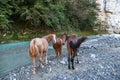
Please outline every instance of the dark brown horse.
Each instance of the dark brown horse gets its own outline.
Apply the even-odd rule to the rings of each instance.
[[[63,46],[65,42],[62,41],[66,41],[64,39],[66,38],[62,38],[62,39],[57,37],[56,39],[56,43],[53,44],[53,47],[55,51],[55,57],[59,57],[57,56],[61,57],[62,55],[62,46]]]
[[[29,54],[32,59],[33,68],[32,73],[35,74],[36,73],[35,68],[35,58],[37,57],[40,63],[41,68],[45,67],[43,65],[43,59],[44,61],[43,57],[44,59],[44,53],[45,55],[46,65],[48,63],[47,58],[48,48],[48,44],[51,40],[55,40],[53,41],[56,42],[56,35],[54,34],[48,34],[48,35],[41,38],[36,38],[32,39],[30,43]]]
[[[74,35],[70,35],[64,34],[63,37],[66,37],[67,44],[68,58],[68,69],[70,69],[71,68],[70,65],[70,61],[72,63],[72,69],[74,69],[74,57],[77,57],[77,63],[79,63],[77,55],[77,50],[80,46],[81,43],[85,41],[87,37],[77,38],[78,37]]]

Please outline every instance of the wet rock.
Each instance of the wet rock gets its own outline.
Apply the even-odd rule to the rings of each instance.
[[[60,63],[65,65],[66,63],[67,65],[67,58],[63,58],[60,62]]]
[[[50,66],[49,68],[49,72],[53,71],[52,70]]]
[[[61,64],[66,64],[65,61],[60,61]]]
[[[91,54],[91,58],[95,58],[97,56],[95,54]]]

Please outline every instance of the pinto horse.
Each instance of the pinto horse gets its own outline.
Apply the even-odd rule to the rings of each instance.
[[[40,63],[41,68],[44,68],[43,63],[44,54],[45,54],[45,58],[46,64],[48,63],[47,58],[48,48],[48,44],[51,40],[55,40],[53,41],[56,42],[56,35],[54,34],[48,34],[48,35],[41,38],[36,38],[32,39],[30,43],[29,54],[32,59],[33,68],[32,73],[35,74],[36,73],[35,68],[35,58],[37,57]]]
[[[77,57],[77,63],[79,63],[77,55],[77,49],[81,46],[79,45],[87,39],[87,37],[77,38],[77,36],[73,35],[69,35],[65,34],[64,33],[63,38],[66,37],[67,44],[68,58],[68,69],[70,69],[71,68],[70,65],[70,60],[72,64],[72,68],[73,70],[74,68],[74,57]]]
[[[56,37],[56,43],[53,44],[53,47],[55,51],[55,57],[59,57],[57,56],[61,57],[62,55],[62,45],[64,45],[64,42],[63,42],[65,38],[61,39],[61,38]]]

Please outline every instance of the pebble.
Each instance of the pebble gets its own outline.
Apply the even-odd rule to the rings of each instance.
[[[91,58],[95,58],[97,56],[95,54],[91,54]]]
[[[60,63],[65,65],[66,64],[65,61],[60,61]]]

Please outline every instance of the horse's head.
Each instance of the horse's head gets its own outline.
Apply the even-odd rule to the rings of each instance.
[[[62,36],[62,44],[64,45],[67,39],[67,34],[65,32]]]

